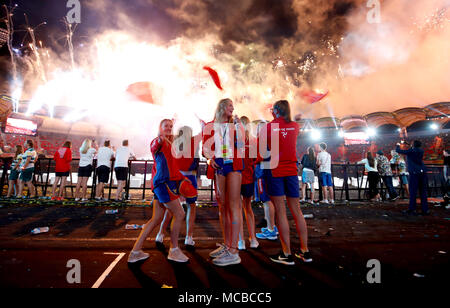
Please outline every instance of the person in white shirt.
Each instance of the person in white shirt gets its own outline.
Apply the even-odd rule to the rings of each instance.
[[[319,181],[321,181],[323,196],[322,202],[327,204],[329,203],[334,204],[334,198],[333,185],[331,173],[331,156],[327,151],[326,153],[327,145],[324,143],[319,143],[319,153],[317,156],[317,164],[319,167]],[[330,203],[328,200],[330,198]],[[329,198],[328,197],[328,192],[329,194]]]
[[[123,145],[116,150],[115,166],[114,170],[115,170],[118,186],[116,192],[116,196],[115,200],[118,201],[124,187],[125,187],[128,173],[128,163],[129,159],[135,159],[135,156],[131,149],[128,146],[128,140],[123,140],[122,144]],[[120,198],[123,200],[125,197]]]
[[[17,197],[21,199],[24,185],[27,185],[28,189],[28,195],[31,199],[35,197],[35,188],[33,184],[34,164],[37,158],[37,154],[34,148],[34,144],[32,140],[27,140],[24,145],[26,150],[22,156],[22,160],[19,168],[20,170],[19,185],[19,189]]]
[[[76,188],[75,197],[75,201],[79,201],[81,197],[81,201],[87,201],[88,199],[86,198],[87,186],[88,179],[91,177],[93,169],[93,161],[94,157],[97,152],[97,147],[95,143],[89,139],[85,139],[82,144],[79,150],[80,154],[79,166],[78,173],[78,180]],[[81,189],[81,194],[79,193]]]
[[[367,158],[360,161],[356,164],[364,164],[365,166],[365,170],[366,170],[368,174],[369,190],[369,197],[371,201],[381,201],[380,194],[379,194],[377,186],[379,181],[379,175],[377,167],[377,162],[374,158],[372,153],[368,151],[367,156]]]
[[[95,199],[99,201],[105,201],[108,199],[102,197],[105,183],[108,183],[111,169],[111,162],[114,157],[114,153],[111,147],[110,142],[111,141],[107,140],[104,142],[104,146],[98,149],[97,158],[97,170],[98,182]]]

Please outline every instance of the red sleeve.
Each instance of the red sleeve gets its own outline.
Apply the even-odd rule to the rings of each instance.
[[[153,156],[154,157],[161,149],[163,142],[162,138],[158,137],[151,142],[150,149]]]

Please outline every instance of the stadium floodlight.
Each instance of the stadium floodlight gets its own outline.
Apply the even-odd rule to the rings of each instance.
[[[372,137],[376,135],[376,130],[374,128],[370,127],[368,127],[366,131],[366,135],[367,133],[368,137]]]
[[[311,132],[311,138],[312,140],[316,140],[316,141],[321,139],[321,134],[320,130],[316,129],[312,129]]]
[[[342,138],[344,137],[344,133],[341,129],[338,133],[338,135],[341,139]]]
[[[436,123],[432,123],[430,126],[431,129],[434,130],[438,130],[439,127]]]

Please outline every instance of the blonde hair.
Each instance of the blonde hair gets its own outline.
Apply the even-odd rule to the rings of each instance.
[[[89,139],[85,139],[82,144],[80,148],[80,152],[83,154],[86,154],[89,149],[90,147],[91,149],[92,141]]]
[[[232,103],[232,100],[228,98],[224,98],[226,99],[221,99],[218,104],[215,113],[215,119],[214,117],[215,122],[218,121],[224,120],[225,109],[229,103]],[[232,117],[228,118],[230,119],[225,119],[226,122],[231,123],[232,121]]]
[[[18,155],[23,154],[23,146],[21,145],[16,145],[16,150],[14,158],[17,159]]]

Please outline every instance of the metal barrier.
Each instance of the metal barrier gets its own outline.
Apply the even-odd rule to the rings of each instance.
[[[333,184],[335,200],[361,201],[367,199],[368,185],[364,165],[340,163],[334,163],[332,167]],[[153,196],[150,180],[153,164],[153,160],[129,160],[128,165],[128,174],[125,189],[126,199],[147,200]],[[38,196],[47,196],[48,187],[51,186],[50,179],[54,175],[55,169],[55,162],[50,158],[39,158],[35,164],[35,171],[33,179],[35,186],[36,192]],[[428,193],[428,197],[438,196],[442,196],[445,192],[446,187],[443,175],[443,165],[427,165]],[[206,179],[206,162],[200,162],[198,173],[200,181],[199,189],[199,201],[206,202],[214,202],[214,182]],[[1,158],[3,163],[2,174],[0,182],[0,196],[2,195],[4,186],[8,184],[7,175],[12,158]],[[70,189],[73,198],[75,185],[74,180],[77,175],[79,159],[73,159],[71,165],[70,180],[66,186],[66,189]],[[114,168],[114,161],[112,165],[109,183],[105,186],[107,197],[110,200],[112,191],[118,187],[114,182],[115,175]],[[87,186],[91,189],[91,198],[95,198],[95,192],[97,183],[96,160],[92,163],[94,168],[91,184]],[[405,196],[403,187],[400,184],[397,167],[393,164],[394,180],[394,185],[402,197]],[[319,189],[319,198],[322,199],[322,192],[320,181],[316,178],[315,182]],[[386,190],[380,180],[380,193],[385,198],[386,194]],[[201,192],[209,192],[206,194],[201,194]],[[39,188],[42,193],[37,193]]]

